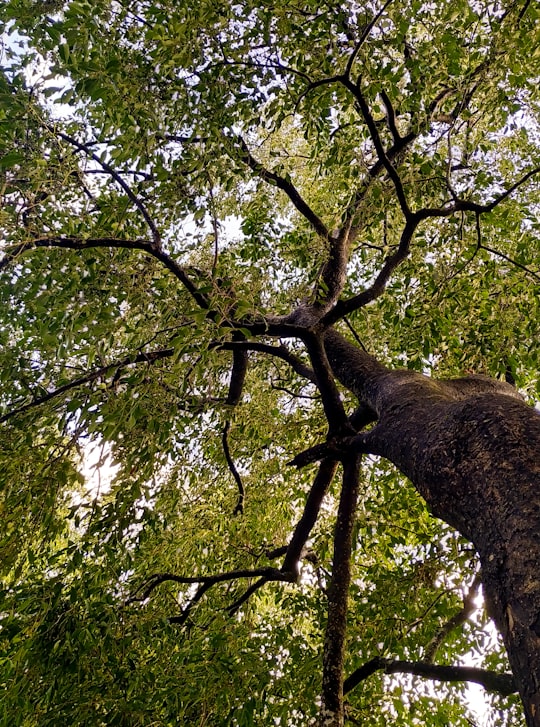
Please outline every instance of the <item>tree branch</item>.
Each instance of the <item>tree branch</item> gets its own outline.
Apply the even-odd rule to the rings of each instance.
[[[361,456],[353,455],[343,461],[343,481],[335,528],[332,576],[328,594],[328,615],[325,633],[323,657],[322,700],[321,723],[328,727],[342,727],[344,708],[343,701],[343,675],[345,655],[345,643],[349,590],[351,575],[351,556],[353,544],[353,530],[359,486],[359,477]]]
[[[171,582],[184,585],[201,584],[197,591],[184,608],[180,615],[169,619],[170,623],[183,624],[187,619],[192,609],[202,598],[205,593],[213,586],[220,583],[259,576],[264,583],[269,581],[288,582],[295,582],[295,574],[287,573],[282,570],[271,567],[263,567],[254,569],[240,569],[208,576],[197,576],[185,577],[170,573],[159,573],[152,576],[134,592],[132,596],[126,601],[126,605],[138,602],[144,602],[158,586],[166,582]]]
[[[228,441],[228,436],[230,429],[230,421],[227,420],[224,427],[222,438],[222,444],[226,461],[230,471],[238,487],[238,500],[233,512],[234,515],[241,514],[243,513],[244,506],[245,490],[242,480],[233,460],[230,451]]]
[[[463,603],[463,607],[452,617],[446,622],[426,647],[424,657],[425,662],[432,663],[439,648],[449,634],[454,630],[465,623],[476,609],[474,601],[478,593],[481,583],[481,576],[477,575],[474,580],[469,591],[464,598]]]
[[[316,384],[317,380],[313,369],[306,365],[300,358],[296,356],[283,344],[276,346],[275,345],[249,341],[230,341],[232,342],[218,343],[215,345],[225,350],[243,349],[247,351],[251,350],[257,352],[266,353],[281,359],[289,364],[293,370],[301,376]]]
[[[403,214],[407,221],[412,214],[408,203],[406,197],[401,179],[391,161],[388,157],[384,149],[377,126],[362,92],[359,83],[355,84],[348,78],[344,76],[343,83],[347,89],[351,92],[357,103],[360,111],[368,129],[379,160],[383,165],[394,185],[398,201]]]
[[[344,77],[349,78],[357,56],[362,46],[388,6],[394,1],[392,0],[387,0],[380,10],[375,14],[371,21],[364,26],[360,37],[354,48],[352,53],[349,59],[345,70]]]
[[[309,206],[301,196],[296,188],[290,180],[276,173],[269,170],[254,158],[250,151],[248,146],[243,138],[240,136],[236,138],[237,143],[235,148],[239,151],[240,160],[245,164],[258,176],[268,183],[276,186],[284,192],[297,210],[308,221],[319,236],[325,240],[329,237],[329,232],[326,226],[318,216]]]
[[[145,352],[137,354],[98,368],[59,387],[40,396],[25,404],[16,405],[14,402],[11,406],[16,407],[0,417],[0,423],[4,422],[14,417],[61,396],[71,390],[92,382],[106,375],[112,371],[117,371],[128,366],[141,363],[151,363],[171,356],[175,353],[173,348],[168,348],[150,352]]]
[[[318,471],[306,500],[303,513],[295,528],[293,535],[287,549],[281,570],[287,573],[292,572],[298,574],[298,566],[302,551],[315,524],[325,495],[332,481],[337,469],[338,461],[326,459],[321,462]]]
[[[315,334],[308,333],[303,337],[317,380],[317,385],[321,394],[324,411],[328,422],[330,435],[347,430],[348,420],[339,391],[335,383],[327,357],[324,345],[321,337]]]
[[[388,659],[380,657],[375,657],[354,671],[345,681],[343,687],[344,694],[348,693],[364,680],[380,669],[387,674],[406,673],[438,681],[451,682],[472,682],[481,685],[488,691],[498,692],[505,697],[518,691],[515,684],[513,675],[505,673],[498,673],[474,667],[439,665],[423,662],[413,662]]]
[[[411,242],[417,227],[424,217],[419,213],[410,213],[402,232],[399,246],[395,252],[387,256],[374,282],[360,293],[348,299],[340,301],[321,320],[321,324],[328,326],[331,325],[344,316],[366,305],[379,297],[384,291],[392,273],[408,256]]]
[[[128,197],[139,211],[148,225],[152,235],[153,243],[156,247],[160,247],[161,243],[161,236],[153,220],[147,211],[145,206],[118,172],[106,162],[101,159],[99,155],[90,149],[87,145],[77,141],[75,138],[63,132],[56,130],[52,127],[48,126],[47,128],[51,133],[67,142],[85,154],[98,164],[105,172],[111,176],[124,191]]]
[[[179,280],[201,308],[209,311],[209,303],[205,295],[199,292],[184,268],[162,250],[158,248],[150,241],[142,239],[123,239],[110,237],[96,238],[87,238],[53,236],[49,237],[41,237],[4,248],[6,253],[0,261],[0,272],[16,260],[18,256],[34,249],[43,248],[58,248],[78,250],[97,248],[117,248],[139,250],[157,259]]]

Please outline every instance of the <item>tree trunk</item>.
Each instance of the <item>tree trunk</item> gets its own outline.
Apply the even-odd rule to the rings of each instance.
[[[454,527],[474,544],[480,556],[487,609],[502,635],[525,709],[527,725],[540,727],[540,415],[525,403],[513,387],[503,382],[478,376],[440,382],[410,371],[391,371],[331,330],[325,338],[328,359],[337,378],[378,416],[378,424],[364,436],[365,451],[382,456],[395,464],[413,483],[435,515]]]

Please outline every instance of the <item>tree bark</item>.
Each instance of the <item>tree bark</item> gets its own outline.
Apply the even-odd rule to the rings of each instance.
[[[540,415],[523,401],[518,392],[507,383],[479,376],[450,380],[436,380],[410,371],[388,370],[372,357],[332,330],[325,335],[327,356],[336,377],[378,416],[378,424],[364,436],[365,451],[382,456],[392,462],[411,480],[434,514],[455,528],[473,543],[479,553],[487,608],[504,640],[512,670],[524,705],[527,726],[540,727]]]
[[[343,482],[335,529],[332,576],[328,592],[328,616],[325,634],[323,662],[322,697],[322,708],[319,723],[321,727],[343,727],[344,719],[343,685],[344,681],[344,662],[349,590],[351,575],[351,556],[353,544],[353,530],[355,519],[359,486],[359,475],[360,457],[354,454],[343,461]]]

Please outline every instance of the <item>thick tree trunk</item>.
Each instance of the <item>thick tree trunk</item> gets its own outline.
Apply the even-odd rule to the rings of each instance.
[[[527,723],[530,727],[540,727],[540,414],[523,402],[513,387],[489,378],[473,377],[448,381],[437,381],[409,371],[389,371],[367,354],[331,330],[325,338],[328,359],[338,379],[378,415],[378,425],[365,435],[366,451],[386,457],[409,477],[436,516],[450,524],[473,542],[480,556],[487,607],[504,639],[512,669],[524,704]]]

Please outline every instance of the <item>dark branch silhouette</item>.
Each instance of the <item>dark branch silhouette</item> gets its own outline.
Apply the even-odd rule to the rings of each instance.
[[[375,657],[354,671],[344,682],[343,689],[345,694],[350,692],[359,684],[380,669],[387,674],[405,673],[438,681],[451,682],[471,682],[479,684],[489,691],[497,692],[505,696],[515,693],[517,689],[512,674],[498,673],[473,667],[442,665],[437,665],[425,662],[414,662],[394,660],[380,657]]]

